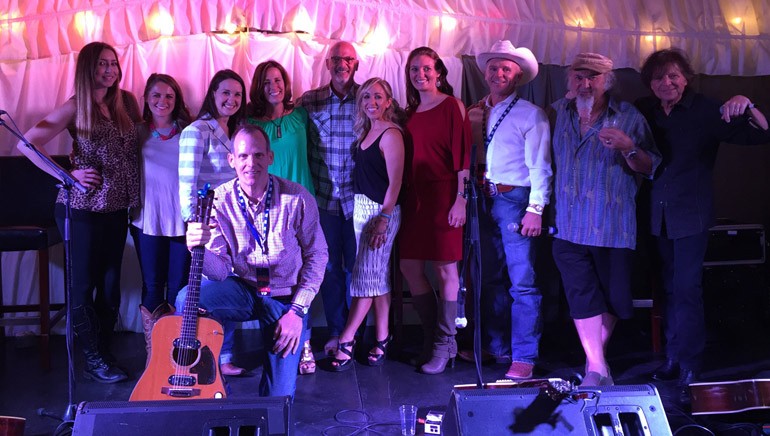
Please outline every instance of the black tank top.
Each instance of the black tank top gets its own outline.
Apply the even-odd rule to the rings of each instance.
[[[354,193],[363,194],[373,201],[379,204],[383,204],[386,192],[389,185],[389,181],[385,159],[380,150],[379,144],[384,133],[395,127],[389,127],[383,131],[375,141],[366,149],[357,148],[354,157],[355,164],[353,173]]]

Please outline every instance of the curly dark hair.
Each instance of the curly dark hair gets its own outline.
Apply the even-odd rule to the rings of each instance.
[[[657,51],[651,54],[645,61],[641,69],[641,79],[644,85],[649,88],[655,75],[668,65],[673,64],[678,66],[688,83],[692,81],[695,73],[686,54],[681,49],[675,48],[670,48]]]

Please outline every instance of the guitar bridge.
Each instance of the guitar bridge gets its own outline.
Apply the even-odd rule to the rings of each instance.
[[[188,388],[164,387],[161,388],[161,393],[167,395],[171,397],[182,398],[188,398],[198,396],[200,396],[201,392],[200,389]]]

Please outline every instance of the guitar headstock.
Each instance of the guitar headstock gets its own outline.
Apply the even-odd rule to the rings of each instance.
[[[191,222],[197,222],[199,223],[208,224],[210,219],[211,213],[213,207],[214,191],[210,188],[210,184],[206,183],[203,188],[198,191],[197,200],[191,219]]]

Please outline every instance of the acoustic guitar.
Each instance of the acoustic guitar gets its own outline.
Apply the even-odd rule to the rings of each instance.
[[[188,399],[213,399],[226,397],[223,380],[219,368],[218,361],[223,342],[223,327],[213,319],[199,317],[200,288],[205,247],[199,246],[192,249],[192,258],[184,309],[182,316],[167,316],[159,319],[153,328],[152,332],[150,361],[130,396],[130,401]],[[193,221],[208,224],[214,198],[214,194],[208,184],[199,191]]]
[[[696,383],[690,384],[692,415],[718,414],[728,414],[757,411],[761,409],[770,409],[770,379],[749,379],[745,380],[707,383]]]

